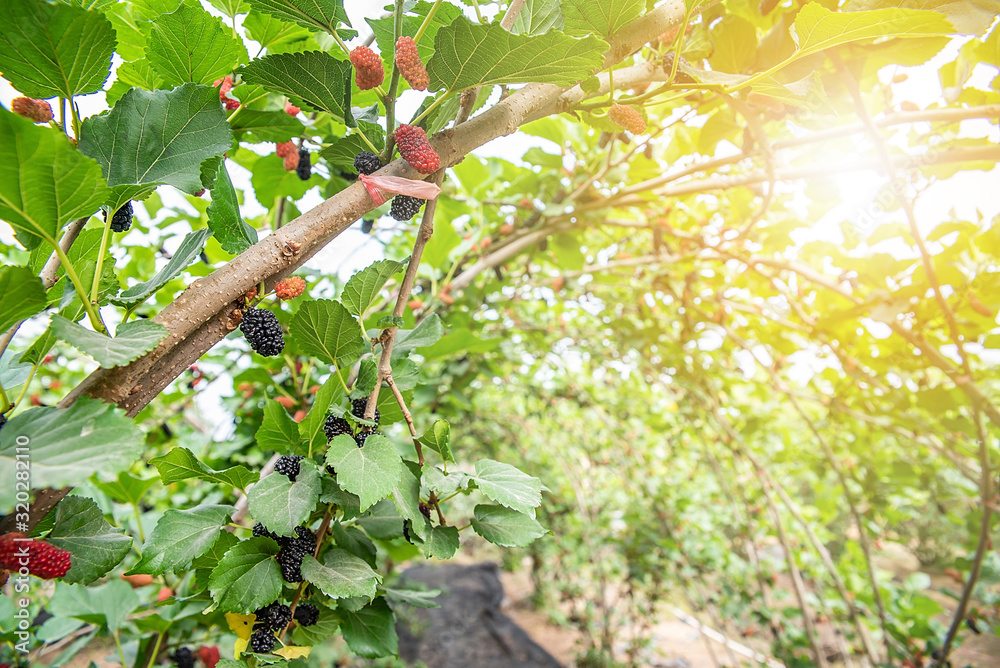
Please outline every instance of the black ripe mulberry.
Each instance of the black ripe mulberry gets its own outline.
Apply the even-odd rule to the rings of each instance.
[[[421,501],[418,506],[421,513],[429,520],[431,516],[431,510],[429,505]]]
[[[132,224],[134,211],[130,200],[115,212],[111,221],[111,228],[113,232],[119,233],[124,232],[129,230]],[[107,219],[107,212],[104,210],[104,218]]]
[[[295,482],[296,478],[300,471],[300,462],[304,457],[300,455],[286,455],[281,457],[275,462],[274,471],[289,478],[291,482]]]
[[[299,160],[296,169],[296,173],[301,180],[305,181],[310,180],[312,168],[310,155],[308,150],[300,147],[298,152]]]
[[[362,151],[355,156],[354,161],[354,169],[360,174],[369,175],[379,170],[382,166],[380,159],[373,153],[366,151]]]
[[[389,212],[391,217],[398,221],[409,221],[419,211],[425,200],[411,196],[399,194],[392,199]]]
[[[267,606],[256,611],[255,615],[258,624],[262,626],[266,625],[269,629],[277,633],[284,629],[292,619],[291,609],[286,605],[275,601]]]
[[[376,431],[362,431],[354,436],[356,443],[359,448],[363,447],[368,437],[372,435],[380,435],[380,433]]]
[[[276,556],[284,579],[289,582],[301,582],[303,578],[301,572],[302,560],[306,554],[312,555],[315,551],[317,538],[315,534],[306,527],[300,526],[295,528],[296,539],[285,539],[282,549]]]
[[[374,219],[363,219],[362,224],[362,232],[365,234],[371,234],[375,223]]]
[[[365,413],[367,407],[368,397],[363,397],[352,401],[352,414],[357,418],[364,419]],[[380,419],[380,411],[376,408],[372,419],[374,420],[376,426],[378,426]],[[368,427],[367,430],[373,430],[372,428]],[[364,432],[365,428],[362,429]]]
[[[278,555],[278,560],[283,579],[287,582],[296,583],[303,581],[301,570],[301,558],[297,560],[291,558],[286,550],[282,550]]]
[[[259,354],[266,357],[276,356],[281,353],[284,347],[283,332],[276,316],[270,311],[265,309],[251,308],[243,314],[240,328],[251,348]]]
[[[333,415],[329,415],[326,419],[324,428],[328,441],[332,441],[336,436],[344,434],[352,434],[352,430],[350,425],[346,419]]]
[[[413,539],[412,535],[410,531],[412,524],[409,519],[405,519],[403,525],[403,534],[404,540],[409,543],[413,544]]]
[[[273,633],[268,626],[261,624],[256,624],[250,639],[250,647],[252,652],[257,653],[268,653],[273,649],[276,639]]]
[[[253,537],[267,537],[277,541],[279,540],[279,537],[275,534],[267,529],[262,523],[257,523],[253,528],[252,535],[253,533]]]
[[[195,658],[190,648],[185,646],[179,648],[173,653],[172,657],[177,668],[194,668]]]
[[[312,626],[318,621],[319,615],[319,611],[316,606],[308,603],[302,603],[297,606],[294,614],[294,618],[297,623],[302,626]]]

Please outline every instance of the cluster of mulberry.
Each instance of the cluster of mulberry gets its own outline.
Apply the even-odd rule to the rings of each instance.
[[[134,213],[131,201],[129,201],[115,212],[112,217],[111,224],[111,228],[113,232],[120,233],[128,231],[131,227],[133,219]],[[103,210],[104,219],[107,220],[107,212]]]
[[[276,601],[258,610],[254,613],[256,617],[256,621],[254,627],[256,629],[258,625],[277,633],[284,629],[292,621],[292,613],[290,607]]]
[[[179,668],[194,668],[195,658],[193,653],[189,647],[183,646],[175,650],[175,652],[171,655],[175,665]]]
[[[419,211],[426,200],[403,194],[399,194],[394,197],[390,205],[390,216],[396,220],[403,222],[411,220]]]
[[[284,344],[282,328],[275,315],[270,310],[255,308],[251,308],[246,310],[242,317],[240,328],[251,348],[259,354],[266,357],[275,356],[281,353],[284,348]]]
[[[283,158],[283,164],[285,171],[291,171],[297,169],[299,162],[299,156],[297,148],[293,141],[289,141],[276,144],[276,156]]]
[[[299,178],[304,181],[308,181],[311,176],[311,172],[312,168],[310,155],[307,149],[299,147],[298,152],[296,171]]]
[[[425,129],[405,124],[400,124],[395,131],[394,137],[401,156],[413,167],[422,174],[431,174],[440,167],[440,158],[427,139]]]
[[[298,115],[301,111],[300,107],[293,105],[290,101],[286,101],[284,109],[286,113],[294,117]]]
[[[353,431],[349,422],[344,418],[333,415],[328,415],[325,422],[324,428],[328,441],[332,441],[336,436],[344,434],[352,434]]]
[[[318,621],[319,615],[319,611],[316,606],[308,603],[301,603],[295,608],[294,619],[301,626],[312,626]]]
[[[275,293],[281,300],[290,300],[302,295],[306,287],[306,283],[303,278],[297,276],[293,276],[281,280],[275,286]]]
[[[250,641],[250,648],[253,653],[269,653],[273,648],[276,642],[276,637],[270,629],[262,625],[255,625],[254,629],[251,634]]]
[[[377,171],[382,167],[381,160],[374,153],[363,151],[354,156],[354,169],[360,174],[370,175]]]
[[[232,111],[240,107],[240,101],[227,96],[234,86],[231,75],[217,80],[212,85],[218,87],[220,100],[225,106],[227,110]]]
[[[47,123],[53,119],[54,115],[51,106],[47,101],[25,97],[19,97],[12,100],[11,105],[11,111],[36,123]]]
[[[429,85],[429,75],[424,65],[420,59],[416,44],[412,38],[407,36],[401,36],[397,41],[395,48],[395,62],[400,72],[413,90],[426,91]]]
[[[290,538],[278,537],[278,541],[282,548],[276,557],[284,579],[288,582],[301,582],[303,578],[301,572],[301,566],[304,556],[314,554],[316,546],[316,535],[306,527],[300,526],[295,528],[296,538]]]
[[[357,47],[350,52],[350,60],[355,69],[355,82],[360,90],[369,90],[381,85],[384,79],[384,67],[380,56],[366,46],[362,45]]]
[[[619,104],[613,104],[608,111],[608,117],[613,123],[635,135],[643,134],[646,130],[646,123],[639,111],[635,108]]]
[[[10,533],[0,536],[0,569],[17,571],[23,567],[27,567],[29,573],[43,579],[49,579],[62,577],[69,571],[71,564],[71,557],[70,553],[44,541],[27,538],[21,533]]]
[[[287,455],[279,457],[275,464],[274,471],[277,473],[288,477],[291,482],[295,482],[298,474],[300,473],[300,461],[305,458],[300,455]]]

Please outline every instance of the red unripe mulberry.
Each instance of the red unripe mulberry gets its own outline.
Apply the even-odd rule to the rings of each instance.
[[[29,119],[36,123],[47,123],[53,119],[53,112],[51,106],[47,101],[25,97],[19,97],[12,100],[11,105],[11,110],[15,113]]]
[[[278,297],[283,300],[288,300],[300,296],[304,291],[306,287],[306,283],[303,278],[297,276],[293,276],[280,280],[275,287],[275,292]]]
[[[31,574],[43,579],[50,579],[64,576],[71,567],[71,557],[70,553],[51,544],[35,539],[29,539],[18,533],[11,533],[0,536],[0,567],[12,571],[16,571],[25,566]]]
[[[424,129],[401,123],[395,131],[395,140],[401,156],[413,167],[422,174],[431,174],[440,168],[440,158],[428,141]]]
[[[289,101],[286,101],[284,110],[288,114],[292,116],[296,116],[300,113],[301,109],[293,104]]]
[[[355,69],[355,80],[360,90],[369,90],[381,85],[384,79],[384,67],[380,56],[366,46],[362,45],[357,47],[350,52],[350,59]]]
[[[643,134],[646,130],[646,123],[639,111],[633,107],[617,104],[615,104],[610,107],[608,114],[609,119],[615,124],[636,135]]]
[[[395,45],[395,62],[400,72],[412,89],[420,91],[426,91],[429,85],[429,75],[424,65],[420,59],[416,44],[412,38],[407,36],[401,36]]]

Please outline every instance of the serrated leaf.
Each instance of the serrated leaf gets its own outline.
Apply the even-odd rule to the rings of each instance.
[[[366,358],[360,361],[356,380],[350,394],[352,400],[363,398],[369,396],[374,389],[378,379],[378,362],[373,358]],[[370,424],[374,425],[374,421]]]
[[[279,565],[274,558],[280,549],[274,541],[264,536],[243,541],[229,550],[213,571],[209,583],[209,590],[220,610],[245,614],[250,613],[276,600],[281,591],[283,582]]]
[[[30,317],[40,312],[47,304],[45,289],[41,281],[32,270],[24,267],[5,265],[0,268],[0,332],[4,332],[17,322]]]
[[[246,223],[241,216],[236,191],[232,184],[224,160],[220,162],[211,193],[212,200],[207,209],[208,225],[225,252],[236,255],[243,252],[258,241],[257,231]]]
[[[318,588],[326,595],[333,599],[356,597],[374,598],[377,586],[381,581],[381,576],[377,573],[363,560],[341,549],[330,549],[324,554],[322,564],[308,554],[304,557],[302,565],[302,575],[305,580]]]
[[[488,459],[482,459],[475,464],[476,474],[474,478],[479,489],[491,499],[496,502],[534,517],[534,510],[541,502],[541,483],[539,479],[527,475],[511,465]]]
[[[196,478],[208,481],[226,484],[245,491],[248,485],[258,480],[258,476],[250,472],[246,467],[239,465],[223,470],[213,470],[203,463],[189,450],[182,447],[173,449],[165,455],[151,459],[149,463],[156,467],[163,484],[168,484],[192,478]]]
[[[283,406],[274,399],[268,399],[265,405],[262,422],[255,435],[258,446],[262,449],[282,452],[299,451],[298,445],[299,441],[299,427],[291,418]]]
[[[147,281],[133,285],[112,300],[117,304],[125,306],[143,302],[151,296],[159,289],[177,276],[195,260],[200,254],[208,237],[212,235],[212,229],[200,229],[187,234],[181,244],[168,261],[152,278]]]
[[[292,320],[289,328],[291,336],[295,338],[302,351],[340,368],[345,368],[354,363],[366,348],[360,325],[345,307],[338,302],[330,300],[315,300],[302,304]]]
[[[402,473],[402,465],[400,457],[395,447],[388,439],[378,434],[373,434],[366,439],[364,447],[359,447],[350,435],[339,435],[331,441],[326,454],[326,464],[334,467],[337,473],[337,483],[344,489],[355,494],[359,497],[361,511],[368,508],[378,501],[388,496],[396,485]]]
[[[473,23],[462,15],[450,25],[440,29],[435,40],[435,53],[427,64],[432,90],[444,88],[450,91],[457,91],[479,85],[536,82],[570,86],[592,74],[601,64],[609,44],[591,35],[580,40],[556,31],[534,36],[511,34],[497,23],[485,25]]]
[[[56,506],[54,526],[45,541],[71,553],[71,568],[60,580],[71,583],[89,584],[102,577],[119,563],[130,550],[132,538],[124,534],[123,530],[109,524],[93,500],[77,496],[67,496]]]
[[[208,551],[219,537],[219,530],[235,510],[233,506],[215,505],[202,505],[186,510],[167,510],[161,517],[153,531],[142,547],[142,558],[128,573],[159,575],[172,572],[185,567],[197,557]]]
[[[107,197],[108,189],[98,164],[77,151],[65,136],[48,128],[42,128],[4,109],[0,109],[0,217],[14,228],[19,242],[28,250],[35,248],[44,239],[53,244],[59,230],[70,221],[95,213]]]
[[[249,5],[254,9],[282,20],[294,23],[311,31],[318,29],[333,34],[339,23],[350,24],[341,0],[247,0]]]
[[[194,559],[191,568],[195,570],[195,577],[199,588],[205,588],[211,576],[211,572],[218,564],[228,551],[240,542],[234,534],[220,528],[216,542],[204,553]]]
[[[325,111],[352,128],[355,124],[351,109],[351,85],[352,67],[349,61],[338,60],[328,53],[317,51],[277,54],[258,59],[240,69],[244,82],[261,85],[270,91],[285,94],[297,106],[307,106],[320,111]]]
[[[427,536],[430,526],[426,517],[420,512],[420,492],[421,488],[420,467],[416,462],[403,461],[403,468],[397,484],[393,490],[391,497],[400,516],[411,521],[411,530],[419,539],[424,540]]]
[[[590,35],[595,34],[606,39],[615,34],[626,25],[639,17],[644,12],[646,5],[645,0],[561,0],[561,10],[565,20],[565,33],[573,35]]]
[[[243,22],[243,26],[249,38],[256,41],[263,47],[270,50],[275,45],[296,41],[303,41],[309,38],[312,31],[255,10],[251,8]]]
[[[403,535],[403,520],[399,515],[392,501],[388,499],[383,499],[366,511],[357,521],[367,534],[374,538],[382,540],[389,540]]]
[[[0,6],[0,70],[8,81],[23,94],[35,98],[69,97],[100,91],[110,73],[112,55],[116,45],[115,31],[111,23],[103,14],[63,5],[46,3],[35,0],[5,0]]]
[[[19,414],[6,423],[0,433],[0,505],[12,504],[15,490],[16,449],[18,439],[29,439],[31,447],[31,462],[32,486],[36,488],[50,487],[59,488],[81,484],[96,471],[103,477],[113,476],[130,466],[138,457],[144,438],[142,431],[117,407],[83,395],[69,408],[36,407]]]
[[[233,137],[216,89],[191,82],[171,90],[143,91],[135,88],[126,93],[110,112],[86,119],[83,124],[79,146],[81,152],[97,160],[110,186],[124,186],[168,184],[192,195],[202,189],[201,166],[203,161],[221,155],[231,148]]]
[[[444,334],[444,329],[440,319],[436,314],[432,314],[424,319],[412,330],[399,330],[393,350],[393,357],[400,356],[412,350],[432,345],[438,341]]]
[[[271,531],[284,536],[294,536],[294,528],[304,522],[310,516],[318,501],[321,489],[320,475],[315,465],[306,459],[300,462],[300,471],[294,483],[286,476],[276,473],[269,475],[253,486],[248,493],[249,510],[252,517],[263,524]]]
[[[441,559],[451,559],[460,547],[460,539],[458,529],[452,526],[433,526],[429,536],[425,541],[422,547],[425,554],[429,557]]]
[[[238,63],[246,61],[248,56],[242,41],[229,29],[223,26],[221,19],[210,14],[199,6],[189,2],[183,2],[174,11],[159,15],[151,24],[146,50],[146,58],[168,87],[173,87],[186,82],[209,84],[230,73]]]
[[[369,605],[356,612],[340,609],[336,612],[340,622],[342,634],[352,652],[366,658],[375,658],[398,654],[398,639],[395,628],[395,621],[393,613],[383,598],[378,598]]]
[[[292,632],[292,640],[298,645],[320,645],[333,637],[339,627],[339,620],[334,612],[324,606],[317,606],[319,613],[319,617],[316,623],[307,627],[296,625]]]
[[[470,519],[474,530],[481,536],[490,542],[503,547],[523,547],[547,533],[536,520],[515,510],[501,506],[491,505],[477,505],[474,510],[474,518]]]
[[[526,0],[522,10],[518,14],[511,28],[511,32],[515,34],[535,35],[545,33],[551,29],[562,30],[564,25],[564,19],[559,0]]]
[[[450,495],[457,491],[464,491],[469,489],[470,483],[474,480],[472,476],[462,471],[453,471],[447,474],[437,467],[425,463],[422,473],[423,483],[440,498]]]
[[[95,359],[103,367],[107,368],[126,365],[156,347],[169,333],[166,327],[147,319],[141,319],[119,325],[114,338],[89,329],[57,315],[52,317],[51,326],[55,336]]]
[[[138,505],[146,493],[160,482],[156,478],[142,479],[137,478],[126,472],[121,472],[115,480],[111,481],[91,480],[92,484],[115,501],[125,504]]]
[[[247,13],[248,9],[247,3],[243,0],[208,0],[212,5],[218,9],[227,17],[231,19],[237,15]]]
[[[434,422],[430,429],[420,438],[421,443],[425,445],[441,455],[445,461],[455,461],[450,448],[450,423],[442,419]]]
[[[335,503],[343,512],[343,519],[345,520],[357,517],[360,513],[360,503],[357,496],[344,490],[340,487],[332,476],[322,476],[322,490],[320,498],[320,503]]]
[[[389,278],[407,266],[405,261],[380,260],[357,272],[348,280],[339,299],[352,314],[360,316],[365,313]]]
[[[843,44],[856,41],[888,37],[907,38],[949,35],[954,32],[953,25],[941,14],[934,11],[897,8],[892,8],[862,12],[833,12],[814,2],[806,4],[796,15],[794,26],[794,36],[798,47],[794,55],[799,58]]]
[[[140,599],[129,584],[119,579],[115,579],[103,585],[86,587],[78,584],[57,583],[49,609],[53,615],[61,617],[72,617],[101,627],[106,626],[111,632],[116,632],[123,627],[127,618],[140,604]]]
[[[15,388],[19,387],[31,377],[33,368],[32,365],[22,361],[23,353],[14,353],[8,349],[0,357],[0,386],[4,387],[8,392]]]
[[[303,125],[298,119],[282,111],[264,111],[245,109],[233,118],[231,126],[238,139],[247,141],[266,142],[284,142],[301,135],[303,131]]]
[[[331,536],[338,547],[361,559],[374,569],[378,567],[377,560],[377,549],[371,539],[362,531],[358,528],[353,526],[345,527],[337,521],[332,523],[330,528]]]

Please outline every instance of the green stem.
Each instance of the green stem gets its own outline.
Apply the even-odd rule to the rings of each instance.
[[[153,665],[155,665],[157,655],[164,636],[164,632],[162,630],[157,636],[150,659],[147,665],[147,668],[152,668]]]
[[[415,43],[419,42],[419,41],[431,23],[437,12],[442,0],[435,0],[427,15],[413,38]]]
[[[382,154],[382,164],[388,164],[391,159],[394,147],[395,113],[395,104],[400,72],[393,59],[389,85],[387,93],[382,97],[386,112],[386,137],[385,148]],[[396,0],[394,12],[394,32],[393,45],[397,42],[402,34],[402,25],[404,9],[404,0]]]
[[[116,630],[113,635],[117,651],[123,668],[128,668],[128,665],[125,659],[124,655],[120,641],[119,632]]]
[[[377,154],[380,152],[366,136],[363,132],[359,130],[356,134],[360,137],[367,146],[371,149],[372,153]]]
[[[66,102],[65,98],[59,97],[60,111],[60,121],[61,129],[64,134],[67,134],[66,113]]]
[[[137,526],[140,539],[144,544],[146,540],[143,527],[140,516],[141,512],[140,508],[137,504],[133,503],[133,507],[135,512],[135,518]]]
[[[0,406],[3,407],[0,413],[5,413],[9,411],[14,406],[10,402],[8,398],[5,390],[0,383]]]
[[[74,136],[78,141],[80,137],[80,126],[81,126],[78,109],[72,97],[69,99],[69,103],[73,127]]]
[[[678,69],[683,41],[690,19],[691,11],[691,7],[686,5],[686,9],[683,24],[678,28],[678,32],[675,38],[675,42],[673,46],[674,56],[671,70],[668,81],[672,82]]]
[[[451,96],[451,92],[445,92],[436,99],[422,112],[409,124],[414,125],[419,124],[431,111],[435,109]]]
[[[347,56],[350,57],[350,49],[337,33],[334,30],[331,34],[336,42]]]
[[[98,332],[108,334],[107,329],[90,299],[86,289],[70,260],[58,242],[51,238],[45,238],[52,245],[77,293],[92,325]]]
[[[478,2],[478,0],[471,0],[474,7],[478,22],[482,24],[484,21]]]
[[[37,370],[38,366],[36,363],[29,372],[29,376],[26,380],[23,387],[21,392],[18,397],[15,401],[13,405],[15,407],[20,405],[26,394],[32,380]]]
[[[227,117],[227,121],[231,124],[234,119],[239,115],[246,105],[245,103],[241,103],[239,107],[235,110]]]
[[[104,229],[100,245],[95,272],[90,294],[90,300],[93,304],[98,302],[103,264],[104,259],[108,246],[111,233],[111,227],[114,213],[108,207]]]
[[[350,391],[340,373],[340,368],[338,367],[334,370],[342,386],[345,391],[345,394],[350,394]]]

